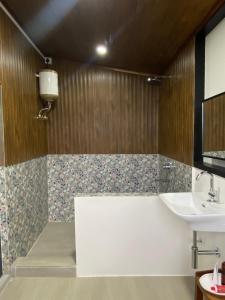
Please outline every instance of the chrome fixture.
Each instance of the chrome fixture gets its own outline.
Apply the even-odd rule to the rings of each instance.
[[[163,169],[172,169],[176,168],[175,164],[174,164],[171,162],[167,162],[163,165]]]
[[[193,231],[193,238],[192,255],[192,265],[193,269],[197,269],[198,267],[198,256],[201,255],[214,255],[218,257],[222,256],[221,255],[219,248],[217,247],[213,250],[199,250],[198,246],[198,242],[199,243],[203,242],[197,238],[197,231]]]
[[[48,116],[47,116],[52,107],[52,103],[50,101],[48,102],[47,103],[47,107],[42,108],[39,112],[36,118],[37,119],[44,120],[48,120]]]
[[[161,84],[161,83],[163,79],[167,79],[174,78],[174,76],[170,75],[158,75],[150,74],[152,75],[147,75],[147,77],[146,81],[150,84],[154,85],[158,85]]]
[[[158,76],[151,76],[147,77],[147,82],[153,85],[159,85],[161,82],[161,78]]]
[[[214,182],[214,178],[213,174],[208,172],[209,171],[203,171],[199,173],[196,177],[196,181],[198,181],[202,175],[209,175],[210,177],[210,189],[208,193],[209,197],[208,202],[218,202],[218,196],[217,198],[218,194],[216,190],[215,191]]]

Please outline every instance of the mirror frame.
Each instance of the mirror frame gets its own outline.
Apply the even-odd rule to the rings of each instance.
[[[203,159],[205,157],[213,158],[213,157],[203,155],[203,104],[205,101],[209,101],[225,93],[225,92],[214,96],[205,100],[204,98],[205,82],[205,38],[225,17],[225,3],[219,10],[197,34],[195,41],[195,99],[194,132],[194,167],[205,170],[220,176],[225,177],[225,167],[214,164],[209,164],[204,162]],[[218,161],[224,161],[225,159],[221,158],[214,158]]]

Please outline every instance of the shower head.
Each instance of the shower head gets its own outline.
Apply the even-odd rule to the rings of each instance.
[[[161,78],[158,76],[151,76],[147,77],[147,82],[152,85],[159,85],[161,82]]]
[[[159,85],[163,82],[161,81],[165,79],[170,79],[175,78],[175,76],[168,74],[169,75],[148,75],[146,80],[147,82],[148,83],[152,85]],[[176,76],[176,78],[177,77],[179,76]]]

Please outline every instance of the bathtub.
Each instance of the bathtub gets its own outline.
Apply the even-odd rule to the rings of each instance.
[[[190,249],[191,241],[191,232],[187,225],[181,220],[172,215],[164,205],[156,194],[112,194],[86,195],[82,194],[75,197],[74,203],[75,211],[75,228],[77,277],[110,276],[174,276],[179,275],[187,276],[192,274],[191,265],[191,253]]]

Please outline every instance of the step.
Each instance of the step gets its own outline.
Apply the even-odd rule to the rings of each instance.
[[[26,276],[33,277],[76,277],[76,265],[74,259],[71,257],[51,256],[41,257],[38,256],[34,257],[28,256],[26,257],[20,257],[16,259],[12,266],[11,272],[13,277],[28,277]]]

